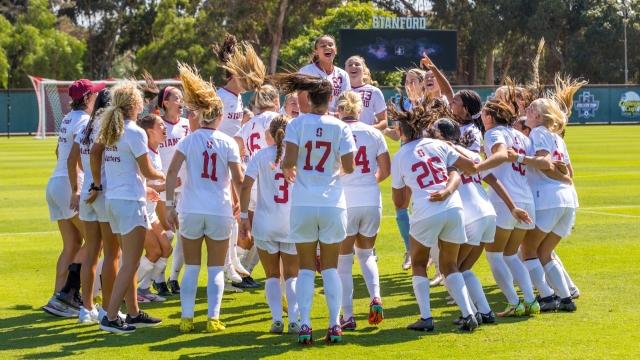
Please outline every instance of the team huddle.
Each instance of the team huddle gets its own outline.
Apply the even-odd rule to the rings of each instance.
[[[72,109],[60,123],[56,167],[45,191],[52,221],[57,221],[64,245],[57,262],[54,294],[42,309],[56,316],[71,317],[113,333],[130,333],[141,327],[156,326],[163,321],[141,310],[138,303],[165,301],[167,296],[179,296],[181,305],[180,332],[195,331],[194,310],[204,242],[206,247],[208,332],[225,331],[221,309],[223,293],[262,286],[250,276],[259,262],[267,275],[263,287],[272,318],[270,333],[296,333],[301,344],[313,343],[311,316],[316,271],[321,274],[329,318],[326,342],[342,342],[343,331],[356,331],[352,268],[356,256],[370,297],[368,324],[377,325],[385,319],[375,245],[382,218],[381,183],[390,176],[397,223],[407,253],[401,267],[410,271],[420,318],[406,328],[421,331],[434,331],[428,289],[442,283],[462,314],[455,321],[462,331],[472,331],[481,324],[496,323],[496,317],[527,316],[546,311],[575,311],[579,292],[554,249],[572,230],[578,205],[569,153],[563,138],[575,93],[585,83],[556,77],[555,90],[545,93],[537,80],[521,87],[509,81],[485,102],[471,90],[454,91],[445,77],[425,54],[418,67],[404,72],[405,96],[387,104],[379,88],[374,85],[364,59],[354,55],[345,62],[345,71],[334,65],[337,49],[333,37],[324,35],[315,40],[311,62],[296,73],[280,73],[268,76],[253,47],[228,35],[216,50],[227,82],[218,89],[187,64],[177,64],[182,87],[158,87],[147,73],[144,86],[126,80],[109,89],[85,79],[75,81],[69,88]],[[484,251],[492,273],[507,302],[505,310],[494,313],[472,268]],[[386,141],[400,141],[400,148],[391,159]],[[254,91],[250,106],[244,107],[241,93]],[[426,270],[433,264],[437,274],[430,282]],[[170,275],[165,273],[173,254]],[[126,313],[119,312],[124,300]]]

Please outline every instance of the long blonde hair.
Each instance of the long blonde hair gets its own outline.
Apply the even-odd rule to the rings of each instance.
[[[337,101],[337,109],[342,112],[349,116],[357,117],[362,109],[362,103],[361,96],[357,93],[353,91],[344,91],[339,97]]]
[[[134,110],[142,108],[143,102],[142,94],[138,89],[136,82],[130,81],[124,81],[116,85],[112,90],[112,99],[111,106],[107,107],[102,114],[100,131],[98,135],[97,142],[111,146],[118,142],[124,131],[125,120]]]
[[[217,95],[215,86],[209,82],[203,80],[199,75],[197,69],[182,63],[178,64],[179,75],[184,88],[184,102],[190,109],[195,111],[200,116],[199,123],[202,125],[209,125],[214,122],[222,115],[223,109],[223,105],[222,101]]]
[[[571,79],[569,76],[564,78],[557,74],[555,78],[555,87],[554,92],[548,95],[547,97],[534,100],[531,105],[542,118],[544,126],[554,133],[561,134],[563,133],[571,115],[573,103],[573,97],[578,90],[588,82]]]
[[[260,88],[264,81],[266,74],[266,67],[251,45],[245,42],[241,42],[233,48],[233,52],[228,57],[228,59],[222,66],[229,74],[238,78],[242,86],[246,90],[256,90]]]
[[[277,90],[274,86],[269,84],[265,84],[260,87],[256,92],[254,96],[253,101],[254,110],[260,112],[264,111],[267,109],[273,108],[277,106],[277,102],[279,98],[279,94]]]

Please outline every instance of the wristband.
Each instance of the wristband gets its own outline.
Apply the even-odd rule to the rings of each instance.
[[[93,183],[90,184],[89,192],[94,191],[102,191],[103,187],[102,189],[102,183],[99,187],[97,186]]]
[[[165,202],[165,206],[168,207],[175,207],[175,203],[174,200],[166,200]]]
[[[519,154],[517,160],[518,163],[524,164],[524,161],[526,156],[523,154]]]
[[[241,212],[240,215],[240,219],[246,219],[250,218],[248,216],[248,212]]]

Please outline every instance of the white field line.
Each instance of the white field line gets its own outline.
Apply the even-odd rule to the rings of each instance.
[[[640,216],[636,215],[620,214],[597,211],[587,210],[579,208],[578,211],[590,214],[600,215],[617,217],[630,218],[635,218],[640,219]]]

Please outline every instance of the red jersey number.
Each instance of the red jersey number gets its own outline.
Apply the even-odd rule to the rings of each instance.
[[[360,146],[357,152],[354,161],[355,159],[355,165],[361,167],[361,173],[369,173],[371,172],[369,160],[367,158],[366,147],[364,146]]]
[[[280,204],[284,204],[288,202],[289,192],[289,183],[287,182],[283,173],[276,173],[274,179],[277,181],[282,181],[282,185],[278,186],[278,190],[282,193],[274,195],[274,200],[275,202]]]
[[[438,163],[442,163],[441,159],[436,156],[433,156],[425,161],[421,161],[413,164],[411,170],[415,172],[421,171],[422,173],[417,176],[416,180],[421,189],[427,188],[435,184],[439,184],[449,180],[445,170],[434,165],[434,164]]]
[[[203,169],[201,174],[201,178],[209,179],[212,181],[218,181],[216,174],[217,154],[213,153],[209,154],[206,150],[202,153],[203,157]],[[211,172],[209,172],[209,163],[211,163]]]
[[[326,141],[315,141],[315,147],[312,141],[308,141],[304,146],[306,151],[306,155],[305,164],[303,168],[305,170],[315,170],[319,172],[324,172],[325,170],[324,166],[329,156],[331,149],[331,143]],[[314,167],[311,163],[311,155],[314,148],[319,149],[325,148],[318,163]]]

